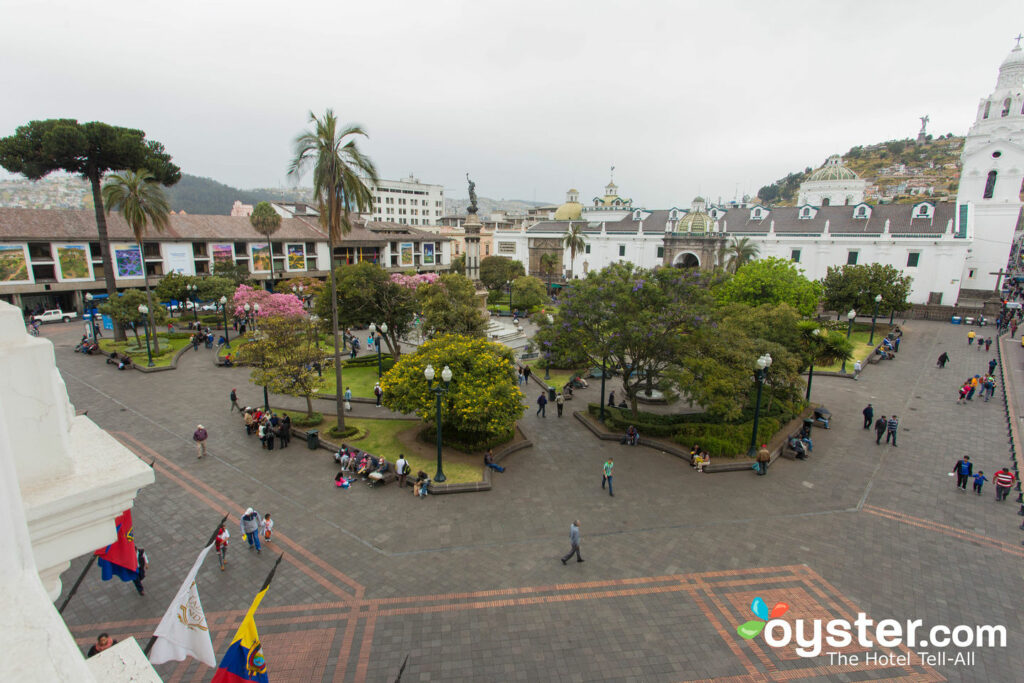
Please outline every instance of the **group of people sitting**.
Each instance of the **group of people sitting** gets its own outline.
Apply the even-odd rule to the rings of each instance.
[[[263,449],[274,450],[275,440],[279,441],[281,449],[287,447],[290,442],[291,432],[291,418],[287,415],[281,417],[270,411],[266,412],[259,408],[246,407],[242,412],[245,427],[247,435],[258,434]]]
[[[100,347],[94,340],[90,340],[89,335],[83,335],[79,343],[74,350],[88,355],[100,352]]]
[[[345,478],[345,472],[353,473],[372,486],[382,480],[385,474],[393,469],[387,458],[375,456],[367,452],[348,447],[347,444],[342,444],[342,449],[334,454],[335,461],[340,465],[341,469],[335,479],[336,485],[342,486],[341,480]]]
[[[699,445],[695,444],[691,449],[690,454],[690,464],[699,472],[703,472],[705,467],[710,464],[710,455],[706,449],[702,449]]]
[[[132,369],[133,365],[131,358],[126,354],[119,354],[115,351],[112,351],[106,360],[106,363],[110,365],[116,365],[118,370]]]
[[[805,424],[797,434],[789,437],[787,441],[787,447],[794,452],[796,459],[807,459],[807,454],[813,450],[813,442],[810,435],[810,425]]]
[[[640,435],[636,427],[631,424],[627,429],[625,434],[619,443],[634,446],[639,444]]]

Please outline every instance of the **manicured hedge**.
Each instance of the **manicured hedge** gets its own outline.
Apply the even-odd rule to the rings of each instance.
[[[345,429],[339,431],[336,426],[332,426],[327,430],[327,434],[331,437],[337,439],[344,439],[352,437],[359,433],[360,431],[356,426],[346,426]],[[293,417],[293,424],[295,423],[295,419]]]
[[[511,441],[514,437],[514,430],[499,434],[468,432],[462,432],[449,428],[442,427],[442,438],[443,446],[468,453],[493,448]],[[419,440],[430,444],[436,444],[436,425],[431,425],[421,429],[418,434]]]
[[[323,416],[320,412],[315,412],[310,416],[292,414],[291,421],[292,425],[299,428],[313,427],[319,425],[323,420]]]

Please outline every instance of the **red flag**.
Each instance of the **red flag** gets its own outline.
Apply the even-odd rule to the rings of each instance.
[[[127,510],[115,519],[117,531],[117,540],[112,544],[98,550],[94,554],[110,563],[124,568],[132,572],[137,572],[137,555],[133,537],[133,526],[131,510]]]

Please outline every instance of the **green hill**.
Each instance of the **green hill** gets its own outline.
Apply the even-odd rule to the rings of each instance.
[[[868,183],[866,198],[871,203],[899,203],[917,201],[923,196],[939,200],[956,194],[960,171],[960,159],[964,138],[949,134],[935,139],[931,138],[919,145],[912,139],[896,140],[865,146],[855,146],[842,155],[845,164]],[[792,173],[758,190],[758,197],[763,203],[771,205],[792,205],[796,202],[800,184],[816,169],[808,167],[802,171]]]
[[[261,201],[308,201],[307,195],[310,191],[301,189],[266,189],[240,190],[211,179],[184,174],[179,182],[165,190],[173,211],[183,211],[190,214],[229,215],[234,201],[238,200],[245,204],[255,204]]]

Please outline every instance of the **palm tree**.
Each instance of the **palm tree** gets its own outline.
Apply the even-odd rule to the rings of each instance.
[[[372,161],[359,150],[355,137],[369,137],[359,124],[340,127],[333,110],[327,109],[320,119],[310,111],[309,118],[312,128],[299,135],[295,141],[295,155],[287,174],[298,178],[308,166],[313,166],[313,187],[320,214],[319,221],[328,233],[331,254],[330,258],[332,327],[334,340],[334,362],[336,378],[337,426],[338,431],[345,429],[337,301],[337,287],[334,263],[334,250],[344,235],[351,231],[351,212],[353,208],[360,212],[369,211],[372,205],[372,195],[363,178],[375,184],[378,180],[377,171]]]
[[[842,333],[835,331],[827,331],[820,329],[817,322],[812,320],[805,320],[798,323],[798,329],[801,349],[805,358],[809,364],[809,370],[805,400],[810,401],[811,389],[815,364],[831,365],[843,361],[849,360],[852,356],[852,344]]]
[[[572,279],[574,268],[574,261],[576,253],[585,248],[586,242],[583,233],[584,223],[574,223],[570,221],[569,228],[563,239],[563,247],[570,250],[570,271],[569,278]]]
[[[540,255],[540,273],[548,278],[548,283],[550,284],[552,275],[557,269],[561,261],[559,255],[551,252]]]
[[[744,264],[756,258],[759,254],[759,246],[746,237],[741,238],[733,237],[733,241],[729,245],[726,250],[726,254],[728,257],[727,269],[731,269],[734,273]]]
[[[270,255],[270,282],[273,283],[273,253],[272,244],[270,238],[279,228],[281,224],[281,217],[273,208],[269,202],[263,201],[256,205],[250,217],[250,222],[257,233],[263,235],[267,238],[269,257]]]
[[[110,176],[102,189],[102,197],[107,213],[114,210],[119,210],[131,229],[139,249],[149,313],[147,324],[150,328],[154,352],[159,353],[159,345],[153,320],[153,301],[148,279],[143,248],[143,239],[150,223],[156,232],[163,232],[169,225],[169,204],[157,178],[147,170],[128,171]]]

